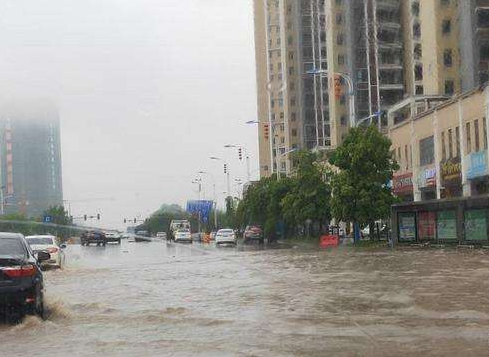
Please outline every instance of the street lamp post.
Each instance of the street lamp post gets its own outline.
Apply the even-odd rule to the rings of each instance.
[[[353,81],[350,76],[345,73],[335,72],[334,75],[338,75],[346,81],[349,89],[349,95],[350,99],[349,103],[350,121],[350,127],[356,127],[355,112],[355,95]],[[313,75],[317,75],[321,76],[324,75],[328,75],[328,71],[323,69],[316,69],[307,72],[307,74]]]
[[[205,171],[199,171],[199,174],[203,175],[207,175],[211,177],[212,178],[213,186],[213,195],[214,213],[214,221],[215,229],[217,229],[218,222],[217,219],[217,206],[216,187],[216,182],[214,177],[215,176],[210,173]]]
[[[240,149],[244,152],[246,161],[247,171],[247,181],[249,182],[251,178],[250,167],[250,157],[249,152],[245,146],[229,144],[224,146],[226,148],[236,148]]]
[[[232,195],[231,194],[230,179],[230,174],[229,167],[228,163],[224,160],[220,158],[216,157],[210,157],[211,160],[214,160],[223,162],[226,167],[226,171],[227,187],[228,196]]]

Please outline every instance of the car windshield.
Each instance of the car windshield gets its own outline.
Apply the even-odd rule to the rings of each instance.
[[[27,242],[31,245],[53,245],[53,240],[52,238],[44,237],[38,237],[34,238],[26,238]]]
[[[226,230],[221,230],[217,233],[226,234],[233,233],[234,231],[230,229],[224,229]]]
[[[0,238],[0,257],[18,257],[25,256],[25,249],[20,240],[16,238]]]
[[[186,229],[180,229],[182,230],[178,230],[177,233],[190,233],[190,230]]]

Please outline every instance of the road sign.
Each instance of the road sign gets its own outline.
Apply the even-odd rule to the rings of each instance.
[[[44,223],[52,223],[52,217],[50,216],[44,216],[44,220],[43,218]]]

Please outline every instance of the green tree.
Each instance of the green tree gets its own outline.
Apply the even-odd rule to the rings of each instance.
[[[282,201],[283,212],[285,220],[290,224],[299,225],[303,225],[309,220],[319,225],[319,229],[322,230],[322,226],[331,220],[330,205],[331,189],[329,183],[329,171],[326,165],[320,161],[318,154],[308,151],[301,151],[293,154],[293,160],[296,164],[295,172],[289,184],[289,189]]]
[[[340,221],[357,223],[361,225],[372,224],[376,220],[388,217],[391,206],[396,200],[392,193],[388,183],[392,178],[393,174],[399,167],[390,153],[391,141],[379,132],[374,125],[367,128],[352,128],[342,144],[331,154],[330,163],[338,169],[332,176],[331,181],[332,192],[331,209],[333,217]]]
[[[39,216],[39,221],[43,221],[43,217],[47,216],[51,217],[51,222],[48,223],[51,223],[61,225],[71,225],[72,223],[71,217],[68,215],[63,206],[53,206],[46,210],[40,218]]]

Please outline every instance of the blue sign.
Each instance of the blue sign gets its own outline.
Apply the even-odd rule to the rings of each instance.
[[[213,205],[213,201],[201,200],[197,201],[188,201],[187,204],[187,212],[193,214],[198,215],[200,218],[201,222],[206,223],[209,221],[210,212],[212,211]]]
[[[43,220],[45,224],[46,223],[51,223],[52,221],[52,217],[50,216],[44,216]]]
[[[484,176],[488,175],[487,154],[487,150],[476,152],[469,155],[468,163],[467,176],[468,179],[472,179],[477,177]]]

